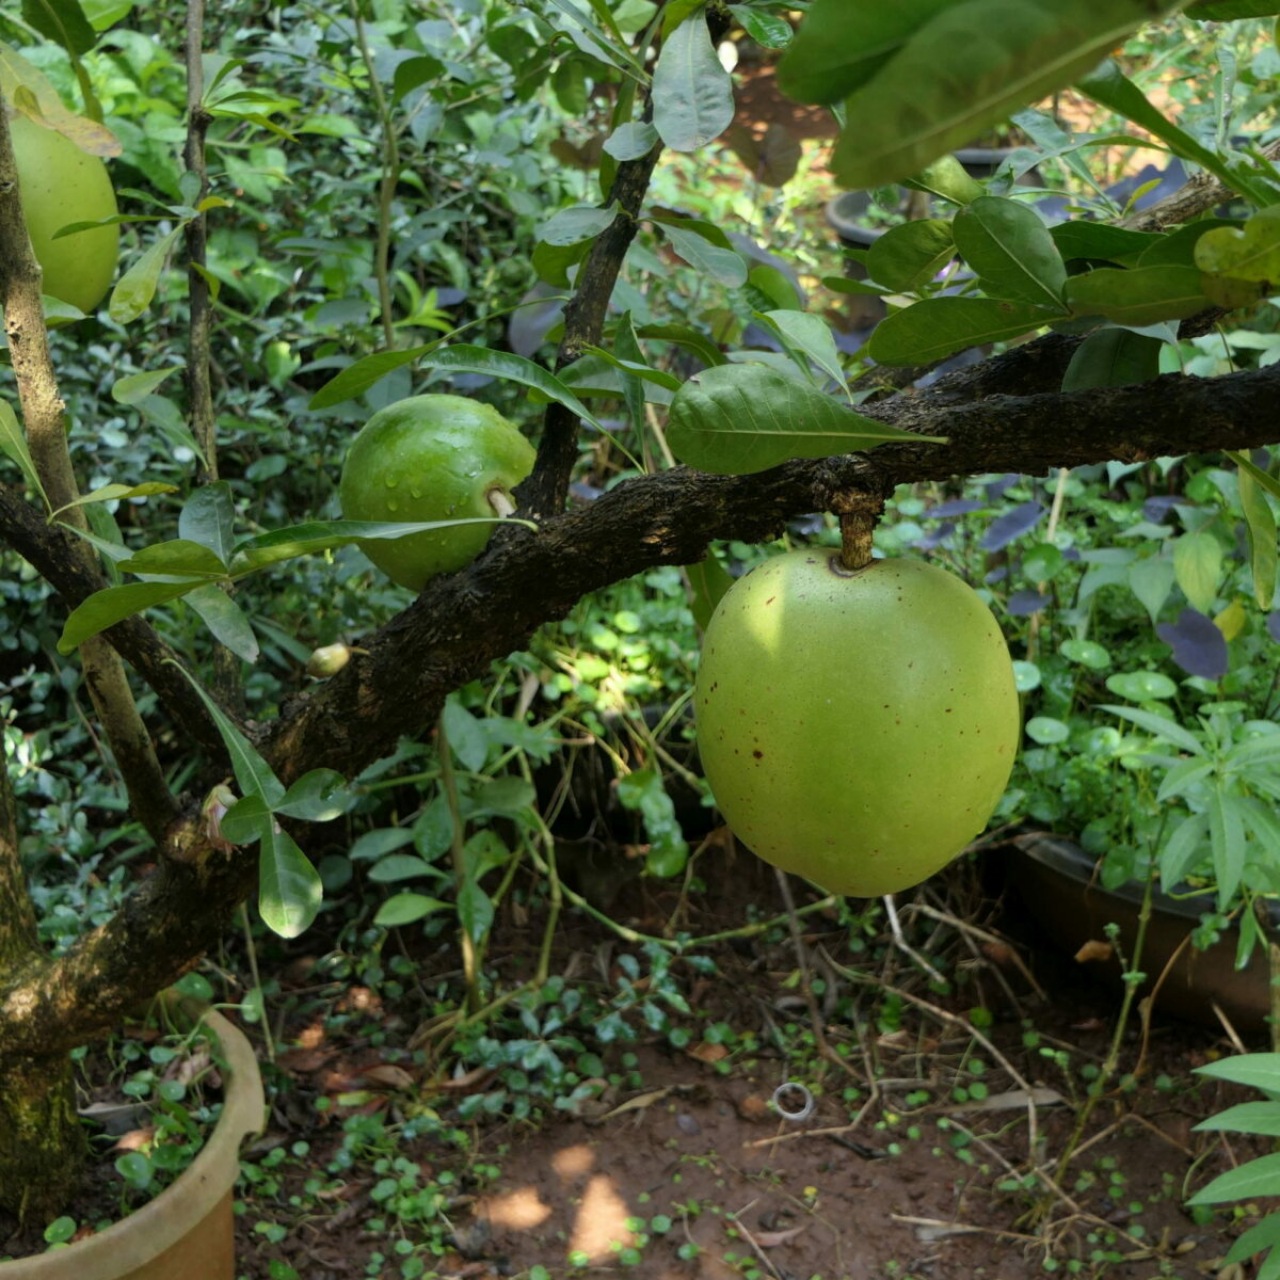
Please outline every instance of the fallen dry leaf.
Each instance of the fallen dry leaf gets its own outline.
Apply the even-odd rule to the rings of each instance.
[[[728,1056],[729,1051],[725,1045],[703,1041],[691,1047],[686,1050],[687,1056],[703,1063],[712,1064],[722,1061]]]
[[[1082,945],[1075,955],[1075,960],[1080,963],[1103,962],[1111,960],[1114,954],[1111,944],[1103,940],[1088,940]]]
[[[755,1233],[753,1238],[760,1247],[765,1249],[778,1247],[793,1240],[806,1230],[809,1224],[803,1223],[796,1227],[785,1230]]]
[[[155,1135],[154,1125],[131,1130],[121,1135],[113,1145],[113,1150],[126,1151],[133,1151],[144,1150],[152,1145]]]
[[[367,1068],[362,1074],[371,1085],[383,1087],[394,1090],[408,1090],[414,1085],[414,1078],[409,1072],[394,1064],[384,1063]]]

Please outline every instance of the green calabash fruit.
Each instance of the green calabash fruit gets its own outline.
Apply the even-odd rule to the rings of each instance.
[[[1020,735],[1019,706],[1009,652],[993,614],[964,582],[942,569],[915,560],[876,560],[853,573],[843,568],[836,551],[812,548],[776,556],[737,582],[720,601],[705,634],[695,693],[698,748],[716,803],[735,834],[762,859],[834,893],[864,898],[896,892],[918,884],[958,855],[984,828],[1007,786]]]
[[[376,411],[350,444],[340,483],[340,500],[344,519],[387,522],[424,522],[497,516],[510,513],[510,491],[531,472],[536,452],[515,426],[488,405],[455,395],[433,394],[407,398]],[[393,541],[367,540],[358,544],[366,556],[396,583],[418,592],[430,577],[464,568],[484,549],[493,533],[493,525],[470,524],[413,534]]]

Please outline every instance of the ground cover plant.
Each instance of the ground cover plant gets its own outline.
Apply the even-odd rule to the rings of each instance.
[[[942,514],[964,476],[986,478],[992,520],[968,575],[1005,614],[1026,692],[1041,690],[1026,728],[1034,744],[999,820],[1050,814],[1059,767],[1087,789],[1113,760],[1142,757],[1157,801],[1186,801],[1180,821],[1152,842],[1139,799],[1116,866],[1212,880],[1226,914],[1275,889],[1265,694],[1252,709],[1230,703],[1267,685],[1276,559],[1271,288],[1277,239],[1267,7],[1203,0],[1096,66],[1152,13],[1150,6],[936,4],[905,17],[873,5],[823,40],[840,5],[595,3],[355,5],[338,15],[281,5],[248,15],[62,3],[8,16],[0,88],[17,129],[60,127],[112,159],[126,249],[109,303],[88,317],[42,293],[23,213],[9,113],[0,122],[0,276],[9,358],[0,416],[6,767],[0,798],[0,1209],[14,1217],[56,1219],[83,1154],[70,1055],[215,949],[246,901],[278,936],[301,937],[325,911],[457,949],[462,973],[443,1034],[510,1078],[470,1107],[502,1114],[531,1070],[561,1068],[560,1013],[526,1004],[546,982],[564,905],[606,921],[619,893],[678,883],[677,922],[703,888],[687,832],[706,791],[682,751],[694,636],[732,575],[767,544],[929,549],[944,560],[975,553]],[[408,594],[370,569],[356,545],[422,534],[420,527],[341,520],[337,489],[346,445],[373,412],[429,389],[473,396],[516,424],[538,447],[533,469],[475,561]],[[732,59],[750,54],[801,101],[837,107],[836,178],[875,188],[914,183],[926,215],[896,224],[864,254],[862,282],[764,233],[786,204],[767,184],[789,170],[785,138],[732,134],[755,198],[708,196],[698,183],[727,164],[715,142],[735,125]],[[588,819],[576,851],[558,849],[549,818],[576,802],[559,754],[579,731],[603,744],[635,855],[618,868]],[[1089,164],[1129,128],[1201,171],[1187,188],[1140,211],[1116,204]],[[976,182],[947,153],[1014,113],[1024,144],[989,181]],[[635,969],[602,1026],[666,1025],[659,975]],[[1102,739],[1081,722],[1081,687],[1123,646],[1125,683]],[[545,909],[507,986],[487,960],[532,901]],[[1116,123],[1096,136],[1067,129],[1043,95],[1080,95]],[[889,312],[859,346],[826,319],[859,295]],[[486,1014],[523,1009],[530,1045],[479,1045]],[[962,83],[946,85],[957,24],[987,34]],[[647,684],[675,697],[656,719],[609,715]],[[683,949],[678,925],[642,938],[651,971]],[[585,1040],[565,1097],[600,1076]],[[970,110],[992,81],[1018,87],[985,114]],[[1174,693],[1150,677],[1171,650]],[[1185,74],[1168,95],[1157,75],[1172,60]],[[396,1169],[413,1215],[416,1172]],[[1014,184],[1034,168],[1053,190]],[[1054,756],[1070,740],[1086,765]]]

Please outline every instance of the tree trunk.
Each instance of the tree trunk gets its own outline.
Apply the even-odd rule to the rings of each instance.
[[[72,1065],[68,1057],[0,1061],[0,1212],[14,1214],[20,1222],[52,1218],[65,1209],[80,1180],[88,1150],[84,1130],[76,1113]]]
[[[80,1179],[88,1144],[76,1113],[72,1064],[64,1053],[50,1058],[15,1057],[0,1060],[0,1212],[14,1214],[21,1223],[30,1217],[52,1216],[61,1210]],[[16,805],[4,747],[4,726],[0,722],[0,987],[5,977],[45,962],[38,941],[35,911],[27,890],[20,860]]]

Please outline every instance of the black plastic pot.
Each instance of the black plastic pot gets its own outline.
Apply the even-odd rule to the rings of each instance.
[[[1164,973],[1154,998],[1158,1009],[1218,1029],[1224,1017],[1238,1031],[1262,1030],[1271,1011],[1269,962],[1265,947],[1256,947],[1245,969],[1236,969],[1238,933],[1233,927],[1213,946],[1200,952],[1189,940],[1203,913],[1214,910],[1215,902],[1209,894],[1175,898],[1156,892],[1139,967],[1148,977],[1140,995],[1149,995]],[[1144,887],[1132,883],[1110,891],[1099,883],[1095,858],[1068,840],[1034,832],[1010,843],[1009,878],[1028,915],[1050,942],[1074,956],[1089,941],[1105,941],[1107,925],[1116,924],[1125,954],[1132,957]],[[1119,963],[1091,961],[1118,977]],[[1280,913],[1273,908],[1273,927],[1280,926]]]

